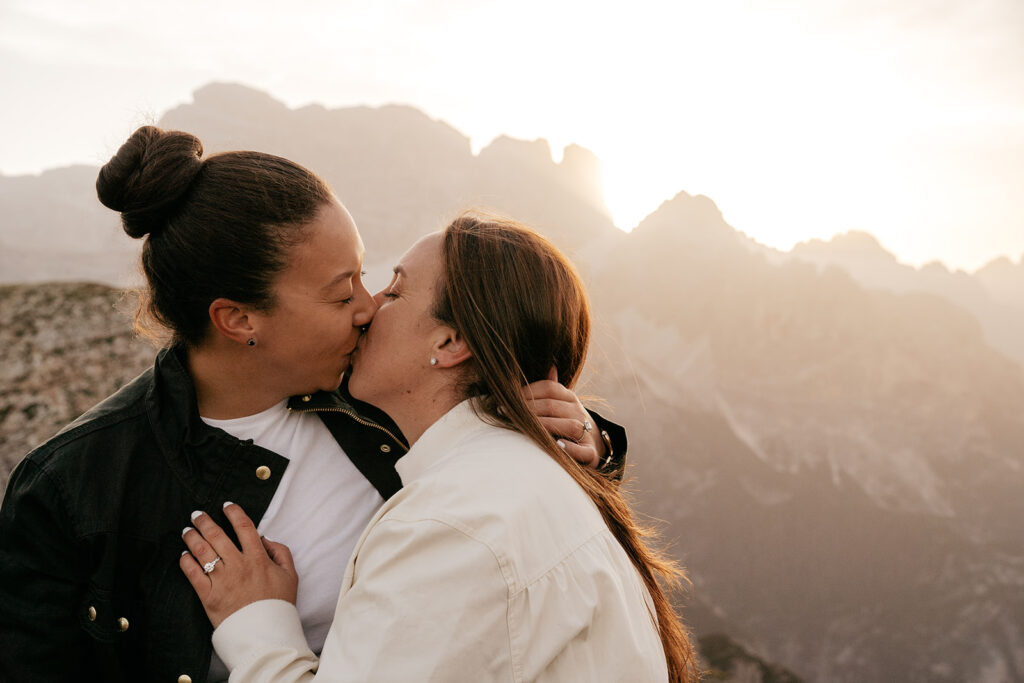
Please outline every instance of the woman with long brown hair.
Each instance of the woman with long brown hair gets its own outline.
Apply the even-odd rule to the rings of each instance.
[[[442,232],[423,238],[402,257],[390,286],[375,296],[379,311],[355,354],[350,391],[390,415],[412,446],[396,465],[404,486],[370,522],[350,559],[332,627],[319,661],[305,645],[292,603],[297,579],[286,547],[260,538],[238,504],[223,505],[242,546],[239,550],[207,514],[196,514],[180,563],[214,623],[214,646],[232,671],[232,681],[366,680],[509,681],[696,681],[695,652],[660,580],[676,584],[682,572],[650,546],[614,480],[574,462],[532,413],[520,387],[546,376],[552,364],[565,385],[574,386],[586,356],[591,326],[583,285],[570,263],[541,236],[511,221],[466,214]],[[223,569],[204,574],[200,565],[221,557]]]

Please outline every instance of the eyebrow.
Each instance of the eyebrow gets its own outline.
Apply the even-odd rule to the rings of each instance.
[[[351,278],[355,273],[354,269],[353,271],[347,271],[333,278],[330,283],[321,288],[321,293],[326,293],[338,284]]]

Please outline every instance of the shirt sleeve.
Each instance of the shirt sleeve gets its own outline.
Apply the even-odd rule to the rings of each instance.
[[[230,683],[252,683],[266,681],[398,682],[417,681],[454,681],[505,682],[519,680],[515,668],[519,659],[513,649],[506,564],[485,545],[461,530],[437,520],[405,521],[384,518],[368,534],[349,568],[355,580],[341,598],[318,665],[309,653],[295,615],[256,603],[226,619],[213,635],[215,648],[232,670]]]

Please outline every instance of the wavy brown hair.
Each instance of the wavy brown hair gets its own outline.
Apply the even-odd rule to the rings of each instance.
[[[434,318],[456,329],[464,338],[474,357],[464,390],[466,397],[476,396],[487,419],[527,435],[562,466],[596,504],[608,526],[633,563],[653,600],[655,620],[666,657],[670,682],[698,681],[696,656],[687,632],[672,606],[666,589],[677,589],[686,576],[678,565],[653,546],[654,532],[637,522],[617,482],[610,476],[580,465],[562,450],[527,405],[521,390],[522,385],[546,378],[553,365],[564,385],[572,387],[578,378],[587,353],[590,331],[589,307],[582,282],[571,263],[545,238],[512,220],[478,213],[463,213],[446,228],[443,239],[444,266],[435,300]]]

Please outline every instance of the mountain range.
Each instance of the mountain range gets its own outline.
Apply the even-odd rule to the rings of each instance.
[[[782,252],[759,245],[726,223],[712,199],[680,192],[626,234],[615,228],[603,199],[599,161],[586,149],[570,145],[556,164],[547,142],[499,138],[474,155],[466,135],[407,106],[290,109],[268,95],[239,85],[211,84],[157,123],[197,134],[210,153],[233,148],[259,149],[292,158],[323,174],[352,213],[367,245],[369,270],[387,270],[406,245],[469,205],[512,214],[543,231],[575,259],[590,287],[596,329],[582,392],[604,398],[604,411],[629,428],[631,464],[626,483],[641,510],[659,524],[694,581],[681,609],[697,635],[727,632],[743,646],[719,648],[775,661],[806,681],[1024,681],[1024,271],[1024,260],[998,259],[974,273],[952,272],[937,263],[919,269],[901,264],[868,233],[849,233]],[[28,177],[0,178],[0,281],[23,284],[0,289],[4,379],[0,399],[0,462],[5,473],[31,447],[145,366],[153,350],[132,339],[118,292],[91,284],[24,284],[84,280],[122,286],[133,281],[138,245],[120,232],[116,216],[94,200],[95,168],[71,167]]]

